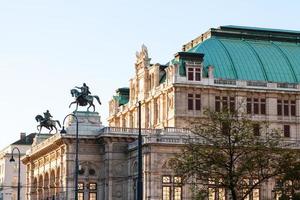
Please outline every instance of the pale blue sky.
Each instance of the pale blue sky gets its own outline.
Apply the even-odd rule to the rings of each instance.
[[[50,110],[55,119],[62,120],[64,116],[72,111],[67,105],[73,100],[69,92],[74,86],[78,86],[85,82],[89,85],[92,93],[99,95],[102,101],[102,106],[97,108],[101,115],[103,123],[107,125],[106,119],[108,115],[108,102],[117,87],[128,86],[128,81],[134,73],[135,53],[143,43],[147,46],[153,63],[167,63],[176,52],[180,51],[183,44],[193,39],[210,28],[222,25],[238,25],[300,30],[299,12],[300,2],[296,0],[283,1],[275,0],[226,0],[211,1],[193,0],[153,0],[149,1],[125,0],[80,0],[0,0],[0,83],[1,87],[0,110],[0,118],[1,132],[0,149],[18,139],[20,132],[32,133],[36,131],[37,124],[34,118],[37,114],[42,114],[46,109]]]

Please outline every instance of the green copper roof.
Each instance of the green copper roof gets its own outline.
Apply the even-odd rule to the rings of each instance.
[[[247,39],[239,38],[227,38],[223,35],[222,37],[212,37],[199,44],[188,51],[189,52],[204,53],[204,66],[207,67],[210,65],[214,66],[214,75],[216,78],[242,80],[250,80],[272,82],[300,83],[300,45],[292,42],[285,42]],[[262,29],[265,31],[269,29]]]
[[[119,106],[128,103],[129,99],[130,89],[126,87],[122,87],[124,88],[119,88],[116,90],[116,94],[118,95],[114,96],[113,97],[117,102],[118,100]]]

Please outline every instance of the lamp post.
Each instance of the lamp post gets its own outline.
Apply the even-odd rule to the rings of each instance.
[[[21,165],[20,160],[21,154],[19,148],[15,147],[14,147],[11,152],[11,155],[10,162],[15,162],[15,160],[13,156],[14,149],[15,150],[17,150],[19,155],[18,170],[18,188],[17,199],[20,200],[20,188],[21,190],[20,186],[21,188],[20,181],[20,169]]]
[[[64,124],[67,117],[70,116],[74,117],[76,120],[76,145],[75,162],[75,200],[78,200],[78,173],[79,169],[78,160],[78,148],[79,144],[78,129],[78,120],[77,116],[71,113],[66,116],[65,117],[63,121],[63,127],[60,133],[62,134],[66,134],[67,133],[64,127]]]
[[[141,103],[139,100],[138,105],[138,113],[139,119],[138,123],[139,127],[138,126],[139,131],[138,138],[138,149],[137,147],[138,153],[138,176],[137,193],[137,200],[142,200],[143,198],[143,188],[142,171],[142,143],[141,126]]]

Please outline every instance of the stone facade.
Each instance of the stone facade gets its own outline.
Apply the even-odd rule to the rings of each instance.
[[[20,139],[0,151],[0,200],[7,200],[5,199],[17,200],[17,194],[18,172],[18,160],[19,158],[18,151],[15,150],[13,156],[16,162],[10,162],[12,149],[16,147],[20,150],[20,154],[21,156],[25,155],[26,151],[31,148],[32,140],[35,134],[26,135],[26,133],[20,133]],[[20,182],[21,186],[26,186],[26,179],[25,175],[26,170],[26,166],[21,163],[20,174]],[[21,187],[20,194],[21,200],[25,200],[26,187]]]
[[[247,79],[228,79],[216,76],[225,64],[225,58],[216,56],[216,60],[221,63],[221,66],[206,65],[205,61],[211,58],[202,53],[188,51],[216,34],[225,37],[226,33],[221,30],[214,30],[204,34],[200,37],[184,46],[184,52],[178,52],[172,60],[165,65],[157,64],[151,64],[147,48],[143,45],[141,51],[136,53],[135,74],[129,82],[129,88],[119,88],[109,103],[109,127],[103,127],[98,113],[80,112],[75,112],[79,123],[79,199],[100,200],[134,200],[136,192],[137,166],[137,158],[138,110],[137,103],[141,102],[141,120],[143,139],[143,199],[160,200],[191,200],[190,185],[182,183],[180,178],[167,165],[167,160],[179,153],[191,134],[187,129],[192,121],[203,118],[205,109],[220,110],[225,107],[231,109],[239,109],[247,114],[251,120],[258,121],[264,120],[270,123],[271,128],[282,129],[283,141],[292,144],[292,148],[300,149],[300,125],[299,121],[300,111],[300,83],[266,81]],[[67,127],[67,134],[45,135],[41,134],[36,137],[36,141],[23,159],[23,163],[27,166],[27,185],[32,186],[27,188],[27,199],[32,200],[52,198],[74,200],[75,135],[76,125],[74,119],[70,118]],[[272,191],[275,186],[275,180],[269,180],[261,185],[250,200],[268,200],[274,197]],[[273,51],[275,46],[271,41],[267,45],[265,40],[274,36],[264,34],[250,30],[249,37],[264,40],[261,45],[272,46]],[[233,33],[231,29],[232,44],[236,44],[236,38],[240,37],[240,43],[248,48],[249,44],[244,42],[244,37],[248,37],[244,29],[241,33]],[[288,32],[275,35],[272,39],[285,40]],[[218,44],[228,57],[229,53],[219,42],[212,39],[213,45]],[[211,195],[209,199],[229,199],[225,195],[217,197]],[[226,63],[230,67],[234,68],[232,59]],[[299,40],[292,35],[290,41]],[[247,53],[254,51],[252,47]],[[286,55],[282,59],[288,60]],[[221,72],[227,74],[226,70]]]
[[[79,167],[80,165],[78,184],[79,182],[79,199],[131,200],[135,199],[137,174],[137,160],[136,141],[138,129],[128,128],[102,127],[97,113],[79,113],[75,113],[79,120]],[[67,134],[56,134],[52,135],[40,134],[35,138],[35,142],[22,161],[27,167],[27,185],[32,186],[27,188],[26,196],[26,200],[49,199],[65,199],[69,200],[74,199],[75,139],[75,121],[70,117],[67,129]],[[144,137],[143,155],[144,199],[160,200],[162,193],[162,175],[170,176],[174,176],[173,172],[166,167],[166,160],[180,150],[176,146],[183,145],[183,139],[179,132],[188,133],[186,129],[143,129],[143,139]],[[176,186],[188,195],[188,189],[180,184]],[[90,196],[95,194],[95,198]]]

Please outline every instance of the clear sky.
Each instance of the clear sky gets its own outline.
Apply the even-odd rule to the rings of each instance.
[[[101,113],[103,124],[107,125],[106,119],[108,115],[108,102],[118,87],[128,86],[129,80],[134,74],[135,53],[143,43],[147,46],[152,62],[164,64],[170,60],[176,52],[180,51],[183,44],[193,39],[210,28],[222,25],[237,25],[285,29],[300,30],[300,1],[296,0],[283,1],[275,0],[209,0],[154,0],[148,1],[136,0],[16,0],[0,0],[0,98],[0,128],[1,134],[0,149],[17,140],[20,132],[32,133],[36,131],[37,123],[34,118],[37,114],[42,114],[48,108],[55,119],[62,121],[65,116],[74,110],[68,108],[69,103],[73,101],[69,91],[75,86],[81,86],[85,81],[93,94],[100,96],[103,105],[97,107],[97,111]]]

